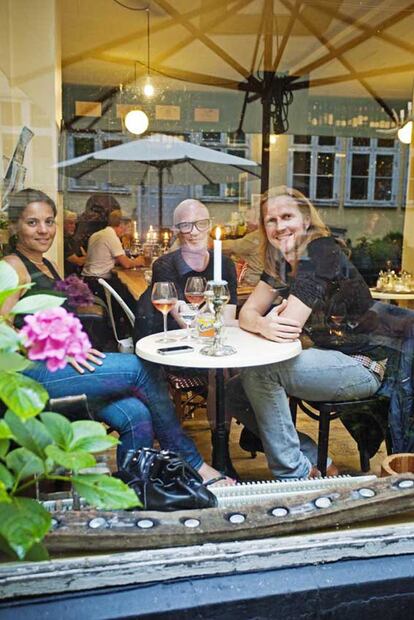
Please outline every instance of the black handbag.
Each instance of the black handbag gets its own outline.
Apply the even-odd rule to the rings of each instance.
[[[128,451],[119,471],[115,474],[124,481],[129,487],[133,488],[145,510],[168,511],[217,507],[217,497],[203,485],[202,477],[176,453],[165,450],[157,450],[149,448],[142,448],[135,451]]]

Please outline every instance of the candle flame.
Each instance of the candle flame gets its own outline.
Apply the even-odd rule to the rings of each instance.
[[[215,232],[215,236],[216,240],[220,240],[221,236],[221,231],[220,227],[217,227]]]

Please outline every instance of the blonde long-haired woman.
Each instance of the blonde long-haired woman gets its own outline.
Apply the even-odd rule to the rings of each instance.
[[[296,358],[280,363],[243,370],[241,375],[243,386],[255,414],[255,420],[243,420],[252,431],[260,434],[270,468],[276,478],[306,478],[314,475],[317,450],[315,443],[308,437],[297,433],[292,421],[288,401],[288,395],[315,401],[350,400],[372,396],[379,388],[384,374],[387,352],[375,344],[370,336],[369,310],[373,303],[368,286],[332,236],[313,206],[305,196],[296,190],[282,186],[269,191],[263,197],[261,205],[261,224],[264,238],[263,247],[265,268],[260,281],[240,312],[240,326],[244,329],[256,333],[276,342],[285,342],[298,338],[304,328],[313,340],[314,346],[303,351]],[[288,293],[281,303],[272,308],[277,301],[281,285],[285,286]],[[336,471],[332,464],[329,470],[331,474]]]

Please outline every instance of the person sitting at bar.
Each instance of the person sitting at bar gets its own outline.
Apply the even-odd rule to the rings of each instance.
[[[204,462],[194,443],[183,431],[178,421],[168,393],[168,389],[159,369],[155,366],[142,361],[135,354],[113,353],[104,354],[91,347],[85,362],[81,364],[73,360],[64,368],[53,372],[49,371],[44,362],[36,362],[23,372],[43,385],[51,398],[86,394],[96,419],[105,423],[119,433],[120,439],[117,454],[118,467],[122,462],[128,450],[152,446],[155,437],[162,448],[177,452],[195,468],[206,482],[221,477],[217,471]],[[46,194],[36,189],[26,189],[9,196],[9,218],[16,240],[15,252],[4,258],[17,273],[20,285],[35,284],[29,290],[32,295],[40,291],[52,290],[55,282],[59,277],[56,266],[42,256],[51,248],[56,234],[56,207],[54,201]],[[8,298],[0,309],[1,314],[7,314],[21,296],[29,294],[24,287]]]
[[[86,249],[78,245],[75,239],[75,235],[77,222],[77,214],[65,208],[64,213],[64,271],[65,277],[74,274],[79,275],[86,259]]]
[[[131,223],[131,219],[122,214],[121,210],[114,210],[108,216],[108,226],[92,235],[89,240],[86,259],[82,272],[82,277],[88,284],[93,292],[105,301],[105,296],[103,288],[98,281],[99,277],[105,279],[116,290],[131,309],[135,309],[135,300],[127,288],[112,271],[116,265],[126,269],[143,266],[144,262],[142,256],[132,259],[126,256],[120,240],[123,235],[127,233]],[[122,318],[122,312],[117,318]],[[118,304],[114,308],[115,312]]]
[[[289,407],[288,395],[311,401],[338,401],[367,398],[375,394],[382,384],[388,351],[374,342],[373,325],[369,318],[373,301],[368,287],[359,273],[334,239],[309,200],[301,192],[283,186],[269,191],[261,198],[261,227],[266,240],[264,259],[265,267],[261,279],[241,310],[239,320],[241,327],[275,342],[289,342],[300,337],[303,328],[315,344],[292,359],[263,367],[242,369],[241,378],[243,386],[254,413],[254,417],[249,416],[248,409],[240,408],[237,416],[250,430],[260,435],[269,466],[274,476],[280,479],[312,477],[316,475],[317,447],[311,438],[296,432]],[[287,299],[277,302],[281,282],[289,286]],[[333,475],[338,472],[330,460],[327,475]]]
[[[87,248],[89,240],[92,234],[105,228],[108,224],[108,220],[110,212],[121,208],[119,203],[115,197],[108,193],[94,193],[87,200],[84,211],[79,215],[74,239],[77,247]]]

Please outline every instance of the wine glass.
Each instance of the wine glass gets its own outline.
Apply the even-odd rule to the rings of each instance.
[[[334,336],[334,343],[341,341],[344,335],[344,328],[345,326],[344,321],[347,315],[347,311],[346,304],[342,302],[336,302],[331,309],[331,313],[327,321],[331,336]]]
[[[197,310],[192,304],[182,301],[180,304],[178,312],[179,312],[179,315],[186,325],[186,334],[183,338],[183,340],[189,340],[192,338],[191,331],[190,327],[195,318],[197,314]]]
[[[191,306],[197,311],[204,300],[204,294],[206,287],[206,282],[205,278],[197,276],[193,276],[188,278],[185,285],[184,294],[186,299]]]
[[[177,292],[174,283],[170,282],[158,282],[153,285],[151,300],[155,308],[163,314],[163,329],[164,333],[162,338],[157,340],[157,342],[169,342],[174,341],[174,338],[168,337],[167,334],[167,315],[176,304],[178,300]]]

